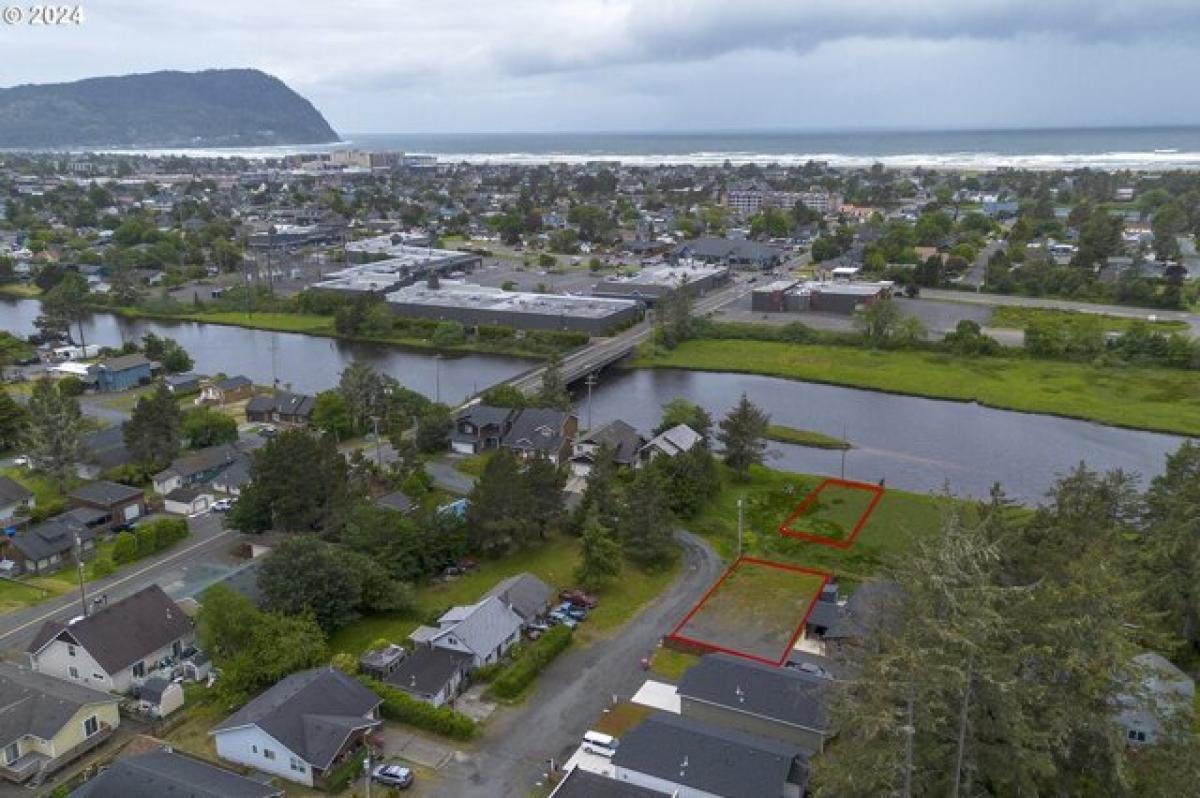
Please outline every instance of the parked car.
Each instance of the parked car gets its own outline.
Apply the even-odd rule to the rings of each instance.
[[[552,623],[566,626],[570,629],[574,629],[579,624],[576,620],[565,614],[557,611],[555,611],[550,613],[548,617]]]
[[[534,622],[529,624],[527,628],[532,631],[536,631],[540,633],[543,633],[549,630],[550,625],[539,621]]]
[[[211,508],[214,512],[226,512],[231,511],[236,500],[228,498],[222,498],[214,502]]]
[[[564,602],[554,610],[565,615],[577,621],[582,621],[586,619],[587,615],[587,610],[582,607],[574,605],[568,602]]]
[[[576,589],[567,589],[560,592],[560,599],[573,605],[580,606],[590,610],[595,608],[598,603],[595,598],[580,590]]]
[[[372,781],[400,789],[406,789],[412,785],[414,779],[414,775],[411,769],[399,765],[389,764],[376,766],[372,771]]]

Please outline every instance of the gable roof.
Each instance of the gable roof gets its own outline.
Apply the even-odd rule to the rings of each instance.
[[[502,580],[484,594],[485,598],[494,596],[510,607],[522,620],[529,621],[541,613],[549,603],[552,591],[542,580],[527,572],[523,572]]]
[[[788,724],[822,732],[828,727],[825,710],[829,680],[806,674],[794,669],[774,667],[724,654],[708,654],[684,674],[677,691],[681,698],[692,699]]]
[[[551,794],[551,798],[668,798],[669,794],[641,786],[613,779],[577,766],[570,771]]]
[[[83,460],[103,468],[110,468],[132,462],[133,458],[125,444],[121,425],[112,425],[85,436],[81,440],[81,445],[83,452]]]
[[[327,769],[354,731],[379,725],[380,721],[370,720],[366,716],[382,703],[377,696],[357,681],[336,669],[328,666],[291,674],[252,700],[212,730],[216,734],[254,724],[313,767]]]
[[[439,622],[443,627],[436,636],[435,641],[453,634],[466,647],[478,655],[485,655],[495,650],[509,637],[521,628],[521,618],[499,599],[490,595],[473,605],[454,607],[440,618]]]
[[[442,689],[453,677],[456,673],[470,664],[471,654],[440,648],[422,646],[407,655],[394,670],[386,677],[385,682],[400,688],[423,695],[433,695]]]
[[[232,464],[240,454],[238,449],[232,444],[222,444],[198,450],[191,454],[175,459],[168,468],[154,475],[154,479],[159,481],[175,476],[185,478],[214,469]]]
[[[902,589],[897,582],[885,580],[872,580],[864,583],[851,594],[841,612],[838,622],[828,629],[825,636],[825,640],[862,640],[890,626],[896,617],[896,610],[903,597]]]
[[[56,555],[64,555],[74,548],[76,534],[83,543],[92,540],[95,536],[95,531],[88,526],[88,522],[103,518],[103,512],[86,508],[78,508],[50,518],[32,527],[9,538],[9,542],[28,560],[38,561]]]
[[[612,454],[613,461],[619,464],[629,464],[633,462],[638,450],[646,443],[646,439],[634,428],[623,420],[617,419],[586,435],[578,440],[578,443],[600,446],[607,446]]]
[[[103,480],[97,480],[79,486],[68,493],[67,498],[91,504],[111,505],[135,499],[143,495],[143,490],[122,484]]]
[[[126,355],[110,358],[102,361],[97,365],[101,369],[113,372],[119,372],[139,368],[143,366],[148,366],[152,363],[145,356],[139,353]]]
[[[14,664],[0,662],[0,748],[25,735],[32,735],[44,740],[52,739],[70,719],[83,707],[95,704],[117,703],[119,699],[102,692],[77,684],[21,668]]]
[[[6,476],[0,475],[0,504],[7,504],[23,502],[33,497],[34,493],[16,481]]]
[[[291,416],[310,416],[313,410],[315,401],[313,396],[302,394],[297,394],[286,391],[278,391],[273,394],[262,394],[254,396],[247,404],[246,413],[274,413]]]
[[[568,420],[572,417],[573,413],[547,408],[528,408],[520,411],[512,421],[511,427],[502,440],[502,446],[525,451],[535,451],[545,453],[556,453],[561,447],[565,437],[565,430]]]
[[[375,503],[378,507],[402,513],[407,513],[414,509],[415,506],[412,500],[401,490],[396,490],[375,499]]]
[[[612,760],[613,766],[661,778],[666,781],[730,798],[759,798],[781,794],[799,758],[800,767],[794,778],[803,785],[807,780],[807,752],[794,745],[733,730],[700,723],[686,717],[662,714],[651,716],[624,735]]]
[[[492,426],[503,426],[518,411],[508,408],[480,404],[468,407],[456,415],[456,422],[469,421],[477,427]]]
[[[215,387],[222,391],[231,391],[250,386],[253,384],[248,377],[241,375],[236,375],[219,381],[215,383]]]
[[[649,441],[644,448],[656,448],[671,456],[688,451],[701,441],[701,435],[686,424],[679,424],[661,433]]]
[[[192,622],[179,606],[155,583],[68,626],[50,620],[44,625],[26,650],[35,657],[53,640],[63,636],[70,638],[87,651],[108,674],[114,674],[156,652],[192,632]]]
[[[246,778],[208,763],[168,751],[156,751],[119,759],[69,794],[69,798],[274,798],[285,795],[283,789]]]

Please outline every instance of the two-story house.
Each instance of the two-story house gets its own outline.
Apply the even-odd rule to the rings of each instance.
[[[452,449],[456,452],[464,454],[473,454],[490,449],[499,448],[501,442],[509,431],[517,411],[509,408],[494,407],[487,405],[474,405],[460,411],[455,419],[451,439]]]
[[[471,655],[471,668],[477,668],[495,662],[507,651],[519,641],[522,624],[522,618],[500,599],[490,595],[475,604],[453,607],[439,618],[437,627],[420,626],[409,635],[416,644],[462,652]]]
[[[76,621],[64,625],[56,621],[46,621],[26,650],[34,671],[111,692],[126,693],[156,675],[163,660],[169,657],[178,660],[182,653],[194,646],[193,622],[183,611],[156,583],[127,597]]]

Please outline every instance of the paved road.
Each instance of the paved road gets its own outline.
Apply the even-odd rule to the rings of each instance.
[[[456,459],[452,456],[430,460],[426,464],[425,469],[436,486],[454,493],[466,495],[474,488],[475,478],[456,469],[455,465]]]
[[[156,582],[163,585],[186,583],[186,570],[220,558],[220,553],[234,538],[234,533],[222,527],[221,516],[210,514],[189,520],[192,535],[180,545],[155,558],[138,562],[110,577],[86,583],[86,593],[90,597],[106,593],[112,602],[136,592]],[[46,620],[65,622],[81,613],[78,591],[71,592],[31,607],[13,611],[0,616],[0,651],[19,654]]]
[[[690,534],[681,532],[685,560],[681,577],[651,605],[610,638],[583,649],[569,651],[549,667],[538,679],[536,691],[516,709],[499,711],[487,724],[476,753],[459,757],[444,768],[431,795],[459,798],[488,798],[527,795],[543,777],[549,757],[561,763],[575,750],[583,734],[616,696],[627,701],[647,676],[638,663],[717,579],[723,565],[708,544]]]

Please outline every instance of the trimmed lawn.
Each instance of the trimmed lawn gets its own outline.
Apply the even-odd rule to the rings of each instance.
[[[1072,417],[1119,426],[1189,435],[1200,435],[1200,381],[1195,372],[1160,368],[1103,368],[1086,364],[1036,360],[1019,357],[966,358],[948,354],[917,351],[878,351],[846,346],[808,345],[742,340],[694,340],[652,357],[640,356],[634,364],[641,366],[747,373],[934,398],[975,402],[995,408]]]
[[[490,450],[467,456],[461,460],[451,463],[456,470],[469,476],[480,477],[489,460],[493,457],[498,450]]]
[[[334,633],[329,642],[330,653],[346,652],[356,656],[367,650],[374,641],[381,638],[400,643],[421,622],[431,622],[452,606],[474,603],[501,579],[525,571],[532,573],[556,591],[575,585],[573,573],[579,559],[579,539],[567,536],[557,536],[538,547],[495,560],[482,560],[479,568],[467,574],[447,581],[426,583],[417,589],[415,613],[371,614]],[[662,591],[676,577],[678,565],[663,572],[648,574],[626,562],[619,577],[607,590],[596,593],[600,604],[577,629],[575,637],[577,643],[586,644],[602,637],[621,625]]]
[[[770,424],[764,437],[772,441],[816,448],[841,450],[851,448],[849,442],[839,438],[814,431],[800,429],[783,425]]]
[[[736,553],[737,497],[745,496],[743,554],[835,572],[843,586],[863,581],[877,571],[885,559],[906,552],[917,539],[936,530],[941,520],[941,507],[947,500],[937,497],[888,489],[853,545],[845,550],[781,536],[777,529],[804,496],[822,482],[824,478],[757,467],[752,467],[749,482],[738,482],[729,470],[722,466],[723,490],[697,518],[685,524],[689,529],[704,536],[725,559],[732,560]]]
[[[824,577],[815,574],[748,560],[739,562],[704,600],[694,614],[671,634],[699,643],[711,645],[775,662],[788,653],[791,641],[824,583]]]
[[[0,614],[27,607],[51,597],[54,593],[48,589],[44,589],[24,580],[18,581],[7,579],[0,579]]]
[[[0,295],[22,298],[32,298],[40,295],[41,291],[35,284],[29,283],[2,283],[0,286]]]
[[[997,306],[994,311],[987,326],[1024,330],[1033,321],[1051,321],[1072,323],[1083,320],[1100,320],[1106,331],[1126,332],[1135,322],[1139,321],[1162,333],[1185,332],[1190,328],[1186,322],[1176,320],[1160,319],[1149,321],[1148,317],[1154,314],[1154,310],[1144,309],[1142,318],[1138,318],[1047,308],[1039,308],[1015,306]]]
[[[656,676],[672,683],[679,683],[686,671],[699,662],[699,658],[693,655],[661,646],[652,655],[650,672]]]

